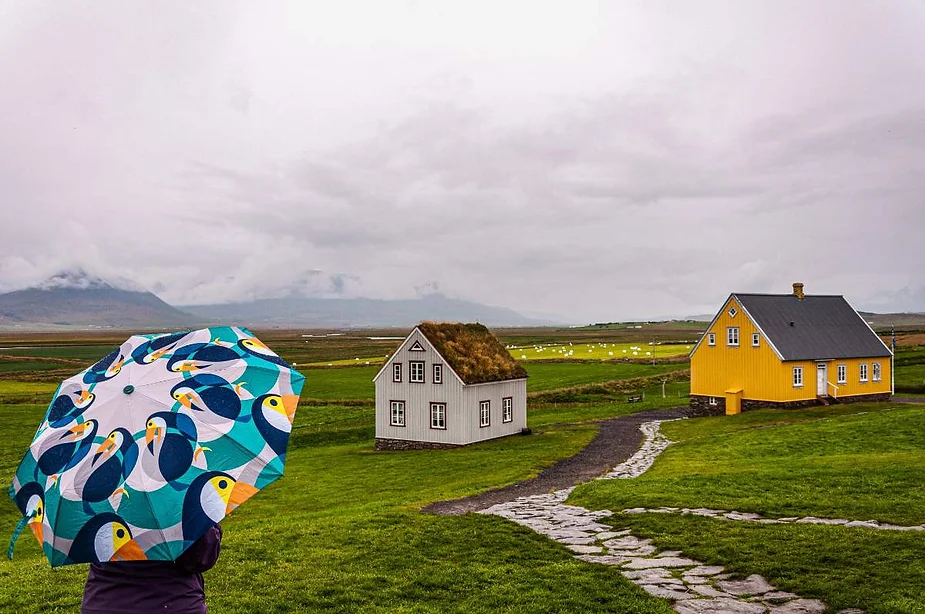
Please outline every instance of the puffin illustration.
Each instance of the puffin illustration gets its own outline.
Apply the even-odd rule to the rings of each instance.
[[[203,373],[184,380],[173,387],[170,393],[173,398],[187,408],[195,412],[205,412],[213,414],[221,420],[209,420],[208,416],[196,416],[209,423],[229,420],[233,421],[237,419],[241,410],[241,399],[239,395],[240,385],[234,386],[223,378],[216,375]]]
[[[162,335],[146,342],[140,345],[132,352],[131,356],[134,362],[138,364],[149,364],[157,360],[171,351],[176,343],[189,334],[185,331],[180,333]]]
[[[44,490],[40,484],[36,482],[28,482],[15,494],[15,503],[22,513],[28,519],[28,525],[33,532],[40,544],[43,543],[43,525],[45,508],[44,501]]]
[[[281,358],[260,340],[254,337],[250,337],[238,340],[238,346],[244,351],[249,354],[286,368],[291,368],[291,366]]]
[[[93,516],[78,532],[69,550],[68,557],[71,563],[88,562],[98,563],[103,562],[141,560],[147,559],[143,550],[133,538],[132,532],[126,522],[115,513],[105,512]]]
[[[89,368],[83,375],[83,382],[86,384],[94,384],[111,379],[117,375],[121,370],[125,361],[125,357],[121,352],[121,348],[113,351]]]
[[[95,399],[95,394],[77,384],[68,384],[50,405],[47,421],[51,427],[59,428],[75,420],[87,409],[91,406]]]
[[[138,448],[132,435],[126,428],[117,428],[110,433],[104,442],[100,444],[90,462],[85,464],[78,470],[82,475],[76,482],[76,492],[85,503],[88,513],[94,513],[88,504],[106,500],[121,488],[125,480],[132,471],[138,459]]]
[[[252,411],[255,426],[273,451],[279,456],[284,456],[294,417],[297,399],[293,395],[288,404],[284,402],[283,397],[277,394],[266,394],[258,397],[254,400]]]
[[[186,486],[175,481],[188,471],[195,458],[205,450],[197,445],[197,429],[192,419],[183,413],[158,412],[151,415],[146,422],[145,441],[146,452],[142,458],[142,468],[145,474],[152,478],[161,479],[179,490]]]
[[[195,343],[176,348],[166,366],[169,371],[179,373],[195,371],[213,366],[217,363],[231,362],[241,360],[241,356],[230,348],[221,345],[209,343]]]
[[[188,544],[202,536],[208,528],[221,521],[224,517],[257,492],[257,488],[243,481],[238,481],[227,473],[214,471],[203,473],[194,479],[185,495],[182,512],[183,541]]]
[[[36,469],[36,478],[39,471],[55,480],[58,474],[76,466],[88,453],[91,447],[99,425],[96,420],[90,419],[71,428],[57,438],[51,438],[40,447]]]

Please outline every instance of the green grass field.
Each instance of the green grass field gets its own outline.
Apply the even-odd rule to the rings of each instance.
[[[508,345],[508,350],[515,359],[528,361],[541,360],[619,360],[624,358],[642,360],[653,358],[667,358],[687,355],[692,349],[692,344],[657,344],[653,345],[649,342],[631,343],[616,343],[596,342],[594,343],[573,343],[546,345],[542,344],[524,345]]]
[[[611,569],[579,562],[564,548],[499,518],[479,516],[447,517],[424,515],[417,511],[425,503],[470,494],[528,477],[556,460],[574,454],[594,436],[594,426],[545,427],[529,437],[516,437],[451,451],[374,453],[370,407],[300,407],[290,445],[286,476],[226,519],[222,555],[216,568],[205,575],[210,610],[217,613],[330,611],[335,612],[655,612],[670,613],[667,603],[648,596]],[[78,607],[86,565],[50,570],[33,538],[25,534],[17,546],[15,560],[0,562],[0,612],[72,612]],[[0,452],[0,474],[8,482],[45,408],[37,405],[0,405],[0,423],[4,424],[4,440]],[[0,507],[0,525],[12,531],[19,513],[9,503]]]
[[[639,506],[707,507],[760,513],[769,517],[812,516],[916,524],[925,523],[925,406],[855,405],[796,411],[761,410],[733,416],[664,423],[663,432],[677,444],[670,446],[649,472],[634,480],[599,481],[579,487],[570,501],[594,509],[622,509]],[[822,599],[837,608],[861,607],[871,612],[925,612],[925,567],[920,554],[925,546],[925,535],[802,525],[776,526],[746,525],[720,520],[657,515],[617,516],[615,522],[656,538],[662,547],[678,549],[709,564],[721,564],[741,573],[763,573],[779,588]]]

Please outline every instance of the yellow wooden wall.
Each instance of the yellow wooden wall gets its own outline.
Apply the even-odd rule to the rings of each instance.
[[[760,332],[734,298],[730,298],[694,353],[691,360],[691,395],[723,397],[726,390],[740,388],[744,399],[780,402],[816,399],[817,361],[782,362],[762,334],[757,348],[752,347],[752,333]],[[847,383],[839,386],[838,397],[890,392],[890,361],[887,357],[878,359],[853,359],[828,362],[828,381],[837,384],[836,364],[847,364]],[[739,326],[739,347],[726,346],[728,326]],[[793,370],[795,366],[803,366],[803,387],[793,387]],[[862,361],[868,363],[868,383],[859,383],[859,365]],[[880,382],[873,382],[873,362],[881,362],[882,377]],[[712,332],[716,334],[716,346],[709,346],[706,335]],[[739,312],[731,318],[729,312],[732,306]]]

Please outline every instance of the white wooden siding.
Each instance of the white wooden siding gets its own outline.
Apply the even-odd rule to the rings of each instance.
[[[526,427],[526,379],[464,385],[420,331],[415,329],[396,354],[391,357],[375,381],[376,403],[376,437],[381,438],[431,442],[461,445],[517,433]],[[430,406],[432,402],[446,403],[446,429],[431,429]],[[405,401],[405,427],[390,426],[390,402],[394,400]],[[424,383],[409,383],[409,361],[425,361]],[[491,401],[491,424],[487,427],[479,427],[479,401]],[[502,397],[513,397],[513,421],[506,423],[502,422]],[[403,382],[392,382],[392,365],[396,360],[403,363]],[[443,364],[443,384],[433,384],[433,363]],[[409,351],[417,340],[426,351]]]

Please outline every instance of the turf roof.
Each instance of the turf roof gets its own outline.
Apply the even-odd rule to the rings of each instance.
[[[476,323],[446,323],[424,322],[417,327],[466,384],[470,384],[526,378],[528,373],[510,354],[500,341],[484,325]]]

